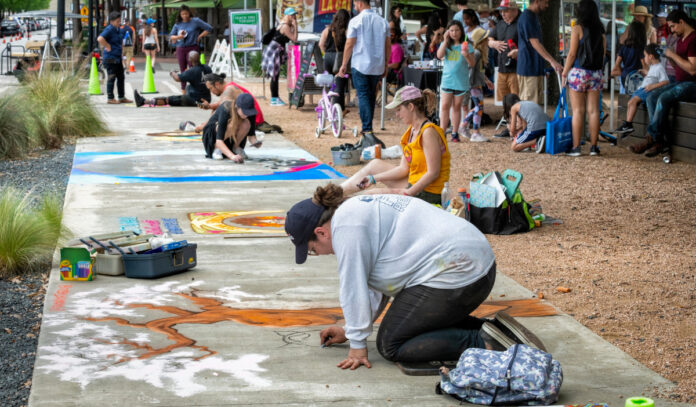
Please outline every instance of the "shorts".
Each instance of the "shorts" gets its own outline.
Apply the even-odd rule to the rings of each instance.
[[[544,76],[529,76],[517,75],[519,95],[521,101],[532,101],[540,105],[543,105],[543,90]]]
[[[515,144],[522,144],[530,141],[535,140],[542,136],[546,135],[546,129],[542,129],[531,131],[526,127],[515,139]]]
[[[649,94],[649,91],[647,91],[643,88],[639,88],[639,89],[634,92],[633,92],[632,96],[634,97],[638,97],[643,102],[645,102]]]
[[[147,43],[149,44],[144,44],[144,49],[147,50],[156,50],[156,48],[157,48],[155,43]]]
[[[123,46],[122,49],[123,58],[127,60],[125,61],[129,61],[132,57],[133,59],[133,46]]]
[[[603,74],[603,70],[589,70],[573,67],[569,73],[567,79],[570,89],[577,92],[601,91],[603,86],[603,82],[602,78]]]
[[[456,90],[448,88],[441,87],[441,92],[443,93],[454,94],[455,97],[461,96],[467,93],[469,91],[465,90],[464,91],[460,90]]]

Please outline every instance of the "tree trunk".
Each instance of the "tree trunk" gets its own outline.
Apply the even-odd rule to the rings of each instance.
[[[549,0],[549,7],[538,16],[542,27],[542,43],[547,51],[558,61],[562,64],[560,57],[559,28],[559,20],[560,0]],[[550,73],[548,80],[548,101],[550,107],[557,103],[560,92],[557,77],[555,73]]]
[[[270,17],[269,12],[269,4],[268,0],[256,0],[256,8],[261,10],[262,22],[262,32],[265,33],[269,30],[269,26],[270,20],[268,17]]]
[[[80,43],[82,39],[82,24],[81,19],[73,19],[73,26],[72,39],[74,50],[78,50],[76,48]],[[73,8],[73,13],[80,14],[80,0],[73,0],[72,4]]]

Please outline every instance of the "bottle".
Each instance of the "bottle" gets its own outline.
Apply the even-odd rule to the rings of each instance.
[[[461,187],[459,188],[458,189],[458,194],[460,197],[462,201],[462,203],[466,203],[466,197],[467,193],[466,188]]]
[[[374,158],[377,159],[381,159],[381,145],[379,144],[375,144],[374,149]]]
[[[445,182],[441,194],[441,203],[442,209],[446,210],[449,205],[450,197],[449,193],[448,182]]]

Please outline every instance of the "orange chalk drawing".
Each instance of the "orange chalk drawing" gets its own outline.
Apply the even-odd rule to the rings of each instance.
[[[119,342],[101,341],[105,343],[126,345],[144,351],[136,358],[145,359],[170,352],[176,349],[185,347],[200,350],[206,354],[194,359],[199,360],[218,353],[204,346],[196,345],[196,341],[180,333],[174,326],[181,324],[195,324],[208,325],[225,321],[231,321],[242,324],[261,327],[278,328],[305,326],[319,326],[336,324],[343,320],[343,315],[340,307],[295,310],[281,309],[242,309],[225,306],[221,301],[211,298],[199,297],[195,289],[190,294],[182,293],[175,294],[187,299],[201,311],[193,311],[171,306],[164,306],[141,303],[126,304],[127,308],[141,308],[166,312],[172,316],[141,323],[134,323],[120,317],[86,318],[86,320],[96,322],[112,322],[123,326],[146,329],[167,336],[173,343],[166,347],[158,348],[125,339]],[[479,317],[490,317],[499,311],[506,310],[511,316],[549,316],[558,313],[554,307],[537,299],[527,300],[497,301],[482,304],[472,315]],[[133,358],[123,358],[116,363],[128,361]],[[117,301],[115,305],[123,305]]]
[[[50,309],[52,311],[61,311],[64,307],[67,296],[72,285],[67,284],[65,285],[61,285],[56,291],[54,295],[54,301]]]
[[[281,211],[238,211],[234,212],[200,212],[188,214],[192,229],[197,233],[202,234],[235,234],[260,236],[267,235],[285,235],[284,225],[285,217],[285,212]]]

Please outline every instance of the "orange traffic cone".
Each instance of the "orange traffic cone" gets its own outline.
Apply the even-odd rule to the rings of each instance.
[[[4,35],[3,38],[3,44],[6,43],[6,40]]]
[[[131,58],[131,60],[129,66],[129,71],[130,73],[134,73],[136,72],[134,62],[134,58]]]

